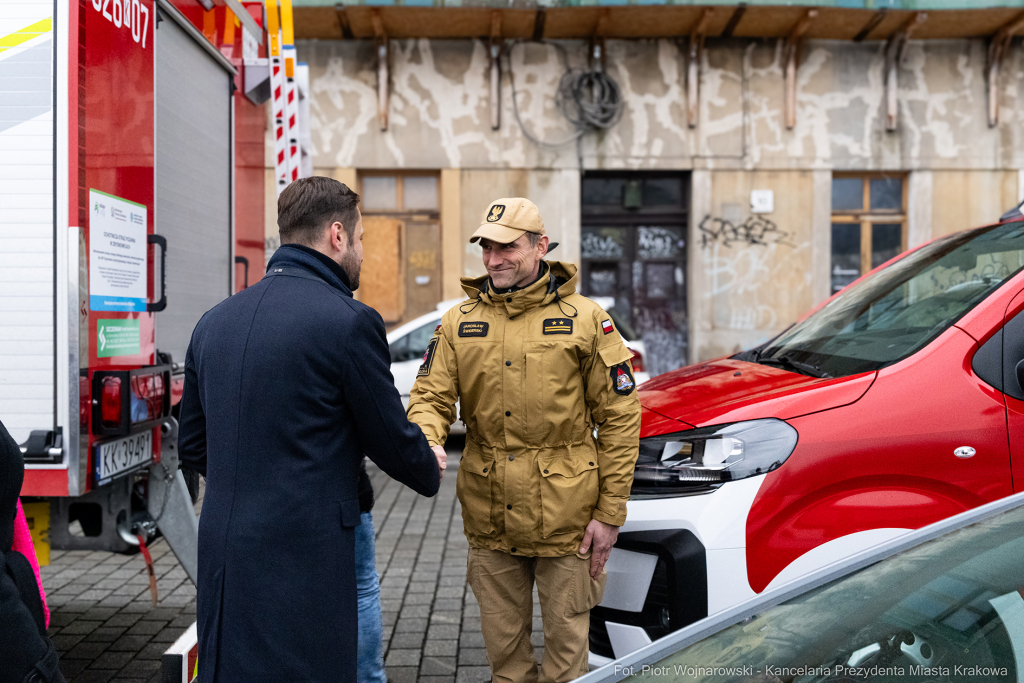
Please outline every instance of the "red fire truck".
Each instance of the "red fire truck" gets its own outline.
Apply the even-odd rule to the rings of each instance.
[[[232,0],[21,0],[0,5],[0,419],[20,445],[25,459],[24,502],[49,502],[49,540],[54,548],[126,551],[162,532],[190,576],[195,578],[197,521],[186,485],[177,467],[175,405],[180,398],[180,370],[193,327],[205,310],[263,275],[263,238],[265,98],[269,97],[263,5]]]

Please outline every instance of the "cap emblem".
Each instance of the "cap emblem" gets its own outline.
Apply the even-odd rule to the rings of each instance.
[[[486,219],[488,223],[489,222],[495,222],[500,220],[505,210],[505,206],[497,204],[492,206],[490,211]]]

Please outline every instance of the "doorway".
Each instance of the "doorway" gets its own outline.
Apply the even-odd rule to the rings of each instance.
[[[582,178],[581,273],[581,292],[604,306],[610,307],[635,330],[642,341],[645,369],[652,377],[684,366],[687,362],[686,251],[690,183],[688,173],[589,172]]]
[[[441,300],[441,252],[439,176],[436,172],[403,172],[373,171],[360,173],[360,193],[362,197],[364,231],[364,273],[361,277],[360,299],[378,311],[389,329],[432,311]]]

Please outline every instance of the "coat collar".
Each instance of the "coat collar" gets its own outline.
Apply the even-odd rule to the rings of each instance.
[[[293,266],[301,268],[317,276],[347,296],[352,297],[353,295],[344,271],[332,261],[328,264],[328,258],[309,248],[292,244],[284,244],[276,251],[267,264],[267,272],[273,267]]]
[[[547,267],[547,273],[532,284],[523,289],[510,293],[495,293],[487,275],[471,278],[462,278],[461,285],[470,298],[477,299],[488,305],[504,308],[510,317],[518,315],[532,308],[544,306],[575,293],[578,274],[576,266],[572,264],[558,261],[545,261],[542,265]]]

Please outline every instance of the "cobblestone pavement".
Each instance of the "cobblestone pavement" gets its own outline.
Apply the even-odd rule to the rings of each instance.
[[[453,441],[449,450],[449,464],[438,495],[427,500],[393,481],[371,464],[367,464],[377,497],[373,512],[377,543],[376,563],[380,576],[387,675],[393,683],[480,683],[490,680],[480,628],[478,604],[466,584],[467,547],[455,486],[461,444]],[[162,538],[150,546],[158,579],[159,605],[152,606],[147,575],[141,555],[127,556],[104,552],[52,551],[51,564],[42,571],[52,616],[50,633],[61,656],[61,665],[70,683],[126,683],[159,682],[160,655],[195,619],[195,590]],[[540,659],[543,641],[536,593],[533,641]]]

